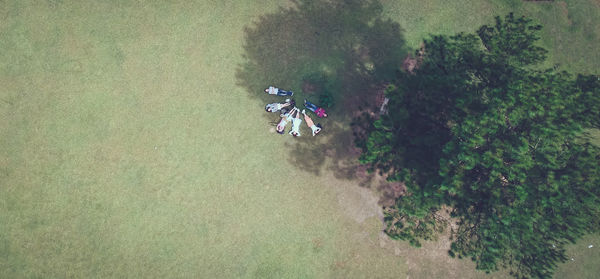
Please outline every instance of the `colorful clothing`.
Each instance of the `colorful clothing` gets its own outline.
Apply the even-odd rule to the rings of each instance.
[[[322,108],[317,108],[315,112],[318,117],[324,117],[326,114],[325,110]]]
[[[314,125],[310,127],[312,131],[312,135],[315,136],[316,134],[317,133],[321,131],[321,127],[320,129],[317,125]]]
[[[289,133],[291,136],[294,133],[296,133],[296,136],[300,136],[300,132],[299,129],[302,122],[303,121],[299,118],[293,118],[292,121],[292,128]]]
[[[282,90],[272,86],[270,86],[267,91],[267,93],[271,95],[286,96],[293,96],[293,92],[292,91],[288,91]]]
[[[319,117],[326,117],[326,113],[324,109],[322,108],[320,108],[314,104],[306,100],[305,99],[304,105],[306,108],[313,112]]]

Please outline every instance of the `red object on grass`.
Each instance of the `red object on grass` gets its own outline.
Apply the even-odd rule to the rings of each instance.
[[[315,110],[316,115],[319,117],[327,117],[327,115],[324,109],[319,107],[319,108]]]

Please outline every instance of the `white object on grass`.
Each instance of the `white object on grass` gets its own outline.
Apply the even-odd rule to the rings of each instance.
[[[389,98],[386,97],[383,102],[380,108],[380,114],[387,114],[387,105],[389,101]]]

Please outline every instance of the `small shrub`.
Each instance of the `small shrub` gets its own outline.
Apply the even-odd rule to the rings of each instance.
[[[304,87],[310,88],[307,93],[317,93],[317,103],[320,107],[329,108],[333,107],[335,98],[334,97],[335,87],[335,83],[334,79],[327,74],[323,72],[312,72],[305,75],[303,79]]]
[[[318,100],[321,107],[327,108],[331,108],[334,104],[334,99],[331,93],[332,92],[325,92],[321,93]]]

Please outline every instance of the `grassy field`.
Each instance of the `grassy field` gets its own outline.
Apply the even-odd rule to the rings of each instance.
[[[306,135],[300,140],[271,133],[269,122],[277,117],[263,112],[264,100],[278,101],[261,95],[260,89],[274,70],[246,68],[249,50],[278,43],[273,41],[248,41],[248,27],[256,26],[262,15],[271,14],[275,19],[290,2],[273,0],[237,1],[35,1],[0,1],[0,190],[0,278],[128,277],[141,278],[189,277],[218,278],[499,278],[505,274],[486,275],[475,271],[471,263],[446,257],[447,241],[427,243],[420,250],[381,237],[377,188],[361,187],[354,177],[341,175],[323,145],[341,146],[348,143],[326,134],[313,139]],[[543,44],[552,49],[551,60],[573,71],[592,72],[600,66],[598,1],[535,4],[516,1],[382,1],[385,15],[401,25],[407,49],[414,48],[425,34],[469,31],[514,7],[548,25],[544,32]],[[590,237],[571,249],[577,259],[563,265],[560,271],[565,276],[597,274],[598,238]],[[263,59],[275,65],[281,57],[264,55]],[[287,72],[273,77],[282,84]],[[287,29],[291,37],[303,35]],[[582,249],[595,241],[595,247]],[[295,90],[298,83],[288,84]]]
[[[539,2],[516,0],[498,0],[478,1],[460,0],[450,1],[424,0],[422,1],[385,1],[387,9],[384,13],[399,22],[404,29],[407,43],[412,49],[417,48],[423,38],[430,34],[452,34],[458,32],[473,32],[483,24],[493,24],[493,16],[513,12],[517,15],[526,15],[544,26],[541,39],[541,45],[550,50],[547,66],[559,64],[562,69],[580,73],[593,73],[597,74],[600,63],[600,55],[597,51],[600,39],[600,2],[592,0],[543,1]]]

